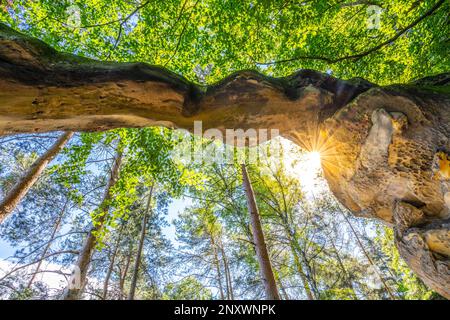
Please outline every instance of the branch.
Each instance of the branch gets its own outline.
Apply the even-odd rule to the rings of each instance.
[[[119,42],[121,38],[123,30],[123,25],[140,10],[150,3],[150,1],[146,1],[146,2],[139,6],[124,19],[120,22],[118,35],[117,35],[113,48],[109,53],[106,59],[109,59],[111,55],[112,52],[116,49]],[[120,21],[115,21],[118,22]]]
[[[344,3],[339,6],[341,7],[348,7],[362,5],[378,5],[376,2],[372,1],[367,1],[361,0],[363,1],[357,1],[349,3]]]
[[[61,254],[75,254],[73,255],[79,254],[79,251],[73,250],[63,250],[65,251],[60,251],[52,253],[51,253],[40,259],[27,264],[22,265],[19,267],[15,268],[9,272],[5,274],[1,279],[0,277],[0,281],[2,281],[10,275],[22,269],[26,268],[30,266],[46,259],[53,256]]]
[[[108,22],[97,24],[86,25],[80,26],[74,26],[68,25],[64,22],[59,20],[59,19],[48,16],[47,17],[63,25],[63,26],[75,29],[83,29],[99,27],[105,26],[117,23],[119,23],[122,25],[128,21],[135,14],[150,3],[150,0],[147,0],[130,13],[124,18],[123,18],[112,20]]]
[[[301,55],[293,58],[274,61],[268,62],[257,62],[258,65],[270,65],[291,62],[299,60],[317,60],[326,62],[330,64],[334,64],[346,60],[351,60],[356,61],[386,46],[395,42],[398,38],[421,22],[421,21],[430,16],[446,2],[445,0],[440,0],[430,9],[423,15],[398,32],[391,38],[365,51],[356,54],[348,55],[333,59],[333,58],[323,56],[307,55]]]
[[[190,22],[190,18],[195,8],[199,1],[200,0],[197,0],[193,6],[192,5],[191,11],[184,25],[180,35],[177,42],[175,49],[173,53],[168,60],[164,65],[164,66],[168,66],[166,65],[171,62],[171,61],[174,57],[178,51],[180,45],[186,29],[189,22]]]

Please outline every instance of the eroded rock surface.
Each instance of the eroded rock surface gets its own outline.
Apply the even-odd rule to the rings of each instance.
[[[323,127],[327,137],[323,163],[325,175],[333,192],[351,211],[358,215],[380,219],[394,228],[396,244],[401,255],[425,283],[445,297],[450,297],[450,216],[449,190],[450,182],[445,176],[433,173],[433,159],[437,150],[450,150],[450,99],[448,95],[437,93],[431,89],[425,90],[412,86],[400,89],[396,87],[386,88],[374,88],[360,95],[324,122]]]

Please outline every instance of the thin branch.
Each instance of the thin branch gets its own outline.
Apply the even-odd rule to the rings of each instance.
[[[61,254],[75,254],[73,255],[79,254],[79,251],[73,250],[63,250],[65,251],[60,251],[52,253],[49,254],[36,261],[23,265],[22,265],[19,267],[15,268],[9,272],[5,274],[1,279],[0,277],[0,281],[2,281],[6,278],[13,273],[17,272],[19,270],[26,268],[30,266],[46,259],[53,256]]]
[[[199,1],[200,0],[197,0],[193,6],[192,5],[191,11],[184,25],[180,35],[178,39],[177,44],[173,53],[168,60],[164,65],[165,66],[167,66],[168,63],[170,63],[178,51],[180,45],[185,32],[188,24],[189,24],[190,20],[190,16],[191,17],[194,10]]]
[[[124,24],[127,21],[135,14],[140,10],[145,7],[150,3],[150,0],[147,0],[139,6],[124,18],[121,18],[113,20],[103,23],[87,25],[79,26],[72,26],[56,18],[52,17],[47,17],[52,20],[56,21],[63,25],[63,26],[75,29],[83,29],[99,27],[105,26],[113,24],[118,23]]]
[[[291,62],[299,60],[318,60],[326,62],[330,64],[334,64],[346,60],[352,60],[356,61],[372,53],[381,49],[386,46],[391,44],[397,40],[401,36],[408,31],[413,28],[423,20],[431,15],[445,3],[445,0],[440,0],[430,9],[423,15],[398,32],[391,38],[367,50],[360,53],[344,56],[335,59],[323,56],[305,55],[298,56],[293,58],[274,61],[262,63],[257,62],[258,65],[272,65],[274,64]]]
[[[339,6],[342,7],[348,7],[362,5],[377,5],[379,6],[376,2],[372,1],[356,1],[354,2],[348,3],[344,3]]]

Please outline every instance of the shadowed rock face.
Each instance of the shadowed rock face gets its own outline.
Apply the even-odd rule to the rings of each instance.
[[[447,298],[450,297],[450,205],[448,201],[450,181],[438,172],[433,172],[433,158],[438,149],[450,150],[450,96],[419,88],[417,85],[411,86],[384,88],[374,88],[360,95],[350,103],[343,107],[323,123],[323,129],[326,133],[326,145],[328,149],[324,152],[323,161],[324,172],[331,189],[340,201],[356,215],[380,219],[394,228],[396,244],[401,255],[426,284]]]
[[[202,120],[204,129],[215,127],[221,130],[228,128],[279,129],[282,135],[291,139],[307,150],[319,150],[322,154],[322,164],[325,176],[335,196],[356,215],[380,219],[395,229],[395,241],[401,255],[425,283],[445,297],[450,298],[450,183],[448,175],[436,171],[435,156],[438,149],[450,151],[450,91],[449,74],[426,78],[410,84],[385,87],[378,87],[360,79],[345,81],[311,70],[302,70],[285,78],[271,78],[252,71],[244,71],[233,74],[214,86],[201,87],[162,68],[139,63],[105,63],[59,53],[38,40],[28,37],[0,24],[0,134],[49,131],[53,130],[94,131],[123,127],[142,127],[152,125],[162,125],[191,129],[194,120]]]

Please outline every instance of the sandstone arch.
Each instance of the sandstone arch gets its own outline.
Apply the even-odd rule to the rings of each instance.
[[[450,180],[433,178],[431,168],[434,154],[439,147],[450,151],[450,74],[445,74],[420,80],[410,84],[380,87],[360,79],[344,81],[310,70],[303,70],[284,78],[271,78],[252,71],[237,72],[214,86],[203,88],[165,69],[140,63],[125,64],[100,62],[58,52],[38,40],[19,33],[0,23],[0,134],[49,131],[53,130],[84,131],[104,130],[119,127],[142,127],[156,124],[191,129],[194,120],[202,120],[204,128],[274,128],[307,149],[319,149],[323,155],[323,168],[330,187],[338,199],[355,214],[380,219],[395,228],[396,243],[402,256],[413,270],[432,288],[444,296],[450,299]]]

